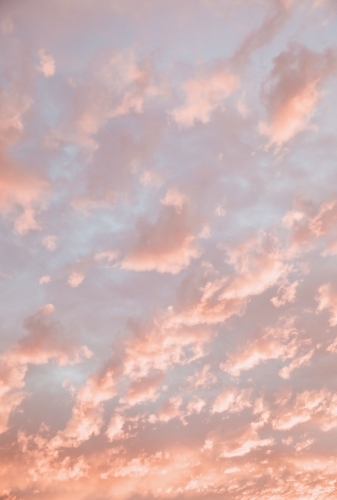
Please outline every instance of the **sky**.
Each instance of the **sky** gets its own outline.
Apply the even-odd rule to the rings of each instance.
[[[321,500],[337,498],[337,114],[337,0],[0,0],[0,326],[0,500]]]

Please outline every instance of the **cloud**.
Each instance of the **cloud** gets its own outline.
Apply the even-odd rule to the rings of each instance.
[[[130,322],[129,327],[131,331],[130,337],[125,340],[124,347],[125,353],[123,358],[124,366],[124,373],[130,376],[132,380],[143,380],[142,384],[152,381],[145,378],[153,371],[160,372],[154,376],[154,380],[161,380],[162,375],[159,373],[164,373],[170,368],[176,365],[185,365],[203,357],[206,352],[206,346],[210,341],[214,334],[208,328],[192,327],[187,327],[171,324],[170,317],[163,314],[156,317],[148,324],[143,324],[137,321]]]
[[[284,360],[293,358],[296,354],[301,344],[298,337],[299,333],[290,320],[289,322],[275,328],[269,328],[264,334],[253,339],[249,344],[238,351],[228,355],[228,360],[219,367],[233,376],[239,376],[242,371],[250,370],[266,360],[279,359]]]
[[[16,84],[12,82],[12,86],[8,89],[3,88],[0,92],[0,105],[1,109],[0,120],[0,212],[3,217],[7,218],[13,215],[15,219],[14,224],[14,231],[20,235],[24,235],[33,230],[42,230],[36,219],[37,214],[45,208],[48,190],[48,183],[44,176],[34,171],[30,171],[11,158],[10,148],[18,142],[24,133],[23,118],[32,105],[32,100],[28,93],[18,89]]]
[[[241,411],[246,407],[251,407],[251,395],[249,390],[238,391],[236,388],[231,388],[220,394],[215,400],[212,409],[212,413],[222,413],[226,411],[237,413]]]
[[[1,252],[0,431],[0,495],[9,500],[43,495],[44,500],[92,500],[148,498],[171,500],[179,498],[236,499],[331,498],[336,491],[336,333],[335,260],[337,244],[335,48],[331,49],[336,10],[331,0],[314,10],[313,1],[273,0],[206,0],[196,1],[112,0],[33,0],[29,2],[0,1],[1,88],[0,95],[0,214]]]
[[[41,277],[39,281],[39,284],[45,284],[50,282],[51,278],[49,275],[45,275]]]
[[[113,398],[116,394],[116,381],[121,372],[120,360],[111,358],[102,369],[90,376],[82,387],[78,391],[76,395],[71,417],[67,424],[65,429],[60,431],[50,440],[49,445],[50,449],[58,449],[62,447],[77,447],[92,437],[100,434],[104,422],[103,415],[103,403]]]
[[[249,238],[241,244],[231,249],[227,247],[227,262],[233,266],[236,272],[232,276],[208,281],[201,289],[196,302],[171,319],[172,323],[179,323],[188,325],[199,324],[212,324],[223,323],[232,316],[243,314],[248,301],[253,296],[259,295],[278,282],[285,279],[291,268],[287,260],[287,256],[279,244],[275,235],[268,233],[260,233],[257,237]]]
[[[137,231],[137,238],[133,248],[129,254],[124,259],[121,264],[122,268],[138,271],[146,271],[155,270],[162,273],[169,273],[176,274],[189,265],[192,260],[199,257],[201,253],[195,242],[196,238],[193,232],[193,224],[188,214],[187,207],[183,207],[181,197],[177,197],[177,193],[170,191],[164,199],[164,206],[160,209],[158,217],[153,223],[145,218],[139,219],[136,229]]]
[[[60,323],[53,319],[52,315],[54,308],[52,304],[47,304],[38,312],[33,315],[26,318],[24,322],[24,327],[28,331],[28,335],[19,340],[11,346],[8,350],[1,354],[0,393],[0,403],[1,408],[0,417],[0,433],[5,432],[8,428],[8,420],[11,414],[21,403],[27,395],[23,390],[25,383],[25,377],[29,364],[39,365],[48,363],[51,359],[62,365],[78,363],[84,359],[89,358],[92,354],[86,346],[77,346],[72,339],[68,339]]]
[[[90,153],[94,152],[99,146],[94,137],[107,123],[111,119],[134,113],[139,114],[143,113],[146,100],[161,94],[163,90],[154,82],[154,70],[150,61],[137,61],[134,50],[131,48],[123,50],[103,49],[97,51],[88,64],[86,80],[78,82],[72,79],[71,83],[74,93],[71,111],[61,119],[59,124],[52,132],[50,137],[54,141],[70,141],[78,143]]]
[[[293,44],[288,49],[277,56],[274,60],[274,65],[262,90],[262,99],[266,107],[268,118],[268,122],[260,122],[259,129],[260,134],[270,137],[268,146],[275,145],[278,149],[301,131],[309,128],[309,120],[322,96],[319,86],[325,78],[335,70],[336,64],[336,59],[334,54],[330,49],[321,54],[312,51],[305,47]]]
[[[186,95],[186,100],[185,104],[174,109],[171,114],[176,123],[184,127],[192,127],[196,121],[200,121],[205,124],[210,121],[211,115],[214,110],[223,106],[224,101],[232,92],[238,88],[239,84],[239,79],[238,77],[219,65],[207,73],[192,79],[185,81],[184,88]]]
[[[83,281],[84,280],[84,276],[83,274],[79,272],[73,271],[69,277],[67,282],[70,286],[74,288],[79,286]]]
[[[47,78],[54,75],[56,67],[55,62],[52,56],[47,54],[46,53],[45,49],[40,49],[38,52],[40,63],[37,69]]]
[[[320,312],[326,309],[330,312],[330,319],[329,321],[331,326],[335,326],[337,323],[337,293],[333,289],[331,283],[327,283],[319,287],[318,292],[316,299],[318,303],[317,311]]]
[[[157,399],[159,395],[158,388],[161,383],[164,379],[166,375],[162,372],[149,375],[145,377],[137,378],[131,383],[126,396],[121,402],[125,403],[131,406],[151,400]]]
[[[217,379],[211,372],[211,365],[209,364],[205,364],[201,371],[196,373],[188,378],[188,382],[189,382],[192,388],[192,389],[197,390],[201,388],[205,389],[210,387],[211,386],[215,383],[216,383]]]
[[[277,297],[272,297],[271,301],[275,307],[280,307],[288,303],[292,303],[295,301],[296,297],[296,293],[299,282],[295,281],[291,284],[280,287],[279,292],[279,296]]]
[[[57,236],[53,235],[47,235],[49,236],[45,236],[42,241],[43,246],[49,250],[49,251],[53,251],[56,249],[57,245]]]
[[[117,415],[113,416],[110,421],[106,432],[107,437],[109,441],[113,441],[113,440],[122,438],[124,436],[123,429],[122,431],[125,421],[125,420],[123,416],[117,414]]]
[[[335,415],[337,405],[336,396],[326,389],[319,390],[311,390],[298,393],[290,408],[289,403],[278,409],[272,419],[272,425],[275,429],[283,431],[289,430],[298,425],[308,423],[315,424],[324,431],[326,432],[336,426]]]

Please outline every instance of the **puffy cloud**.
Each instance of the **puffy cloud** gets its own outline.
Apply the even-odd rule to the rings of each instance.
[[[143,325],[136,322],[130,323],[132,335],[124,342],[124,373],[128,375],[133,379],[140,380],[144,377],[148,376],[152,370],[164,372],[174,365],[181,365],[188,364],[202,357],[206,354],[206,346],[214,336],[213,332],[206,328],[196,327],[184,327],[172,325],[170,317],[167,319],[166,315],[155,317],[152,323]],[[154,381],[158,380],[161,380],[161,375],[158,374],[154,376]],[[142,380],[146,387],[147,381],[151,382],[151,378]]]
[[[277,297],[272,297],[271,301],[275,307],[280,307],[288,303],[292,303],[295,301],[297,288],[299,284],[299,281],[295,281],[291,284],[280,287],[279,292],[279,296]]]
[[[159,410],[158,415],[153,421],[167,422],[173,419],[178,418],[184,418],[184,413],[181,408],[182,404],[182,397],[178,395],[172,397],[167,400]]]
[[[130,385],[127,395],[122,401],[132,406],[149,400],[155,400],[159,396],[158,391],[158,387],[165,377],[164,373],[159,372],[151,375],[134,380]]]
[[[245,347],[236,353],[229,354],[227,361],[220,365],[221,369],[229,373],[234,376],[238,376],[243,371],[250,370],[262,362],[267,360],[278,359],[284,360],[289,358],[293,358],[297,352],[300,346],[300,342],[298,338],[299,333],[291,321],[276,328],[267,329],[266,333],[256,338]]]
[[[45,49],[40,49],[38,52],[40,63],[38,67],[37,66],[38,71],[42,72],[45,77],[47,78],[53,75],[54,75],[56,67],[55,62],[52,56],[47,54],[46,53]]]
[[[226,458],[245,456],[254,450],[259,449],[262,447],[269,447],[274,444],[274,440],[270,438],[263,439],[259,439],[258,437],[253,435],[243,442],[238,446],[236,448],[230,449],[227,448],[226,450],[222,452],[221,457]]]
[[[272,425],[275,429],[283,431],[289,430],[298,425],[308,422],[315,424],[324,431],[328,431],[337,425],[335,417],[337,405],[336,396],[326,389],[317,390],[305,391],[297,395],[291,406],[288,404],[282,406],[274,413],[272,420]]]
[[[245,390],[241,391],[241,392],[234,388],[230,388],[224,392],[219,395],[214,402],[212,410],[213,413],[221,413],[227,411],[235,413],[239,412],[246,407],[250,407],[251,405],[250,397],[251,395],[249,390]]]
[[[312,51],[305,47],[293,44],[288,50],[281,53],[274,60],[274,65],[263,88],[262,97],[267,109],[268,122],[261,122],[259,126],[259,133],[268,136],[270,140],[269,145],[274,145],[278,148],[291,139],[299,132],[308,128],[310,118],[316,107],[322,95],[319,86],[323,79],[336,68],[336,59],[334,54],[330,49],[321,54]]]
[[[67,424],[65,429],[58,432],[56,436],[50,440],[49,447],[52,449],[58,449],[62,447],[77,447],[91,437],[99,435],[104,424],[103,411],[103,403],[113,398],[116,394],[116,381],[121,372],[120,360],[112,358],[101,370],[91,375],[83,386],[78,391],[76,395],[71,417]]]
[[[49,275],[45,275],[41,277],[39,281],[39,284],[45,284],[50,282],[51,278]]]
[[[252,296],[259,295],[278,282],[285,279],[291,268],[287,261],[287,257],[274,235],[261,233],[257,238],[249,238],[243,243],[232,249],[227,248],[228,257],[227,262],[233,265],[236,272],[230,277],[220,278],[208,282],[202,288],[198,300],[188,308],[170,319],[173,324],[177,323],[190,325],[199,324],[213,324],[222,323],[234,315],[239,315],[243,313],[248,301]]]
[[[330,312],[330,325],[334,327],[337,323],[337,293],[333,289],[331,283],[326,283],[319,288],[318,293],[316,300],[318,301],[318,305],[317,310],[318,312],[322,311],[326,309]]]
[[[160,211],[157,220],[152,222],[145,218],[139,220],[137,226],[137,238],[133,248],[129,254],[124,259],[121,264],[122,268],[138,271],[146,271],[155,270],[162,273],[166,272],[174,274],[189,265],[190,261],[199,257],[201,253],[195,242],[196,238],[193,232],[193,225],[188,216],[187,208],[182,206],[182,197],[171,191],[166,196],[162,202],[164,205]]]
[[[102,252],[99,252],[95,253],[94,257],[96,261],[101,262],[109,262],[109,263],[113,261],[118,257],[118,253],[113,251],[106,251]]]
[[[37,213],[44,207],[47,187],[46,181],[39,176],[32,174],[28,174],[10,165],[5,159],[0,174],[0,211],[3,216],[8,217],[13,213],[15,214],[14,231],[20,235],[24,235],[33,230],[40,230],[42,229],[36,218]]]
[[[25,385],[24,380],[29,364],[33,364],[38,365],[47,363],[51,360],[55,360],[59,365],[78,363],[82,360],[91,356],[92,354],[86,346],[77,347],[73,341],[66,336],[60,323],[53,319],[51,315],[54,310],[53,304],[48,304],[37,313],[25,319],[24,326],[28,330],[28,335],[19,340],[10,348],[1,355],[0,396],[1,402],[0,425],[0,432],[6,431],[8,427],[8,419],[13,410],[18,407],[27,394],[22,390]]]
[[[65,116],[63,121],[52,132],[50,138],[54,142],[71,140],[78,143],[91,153],[95,151],[99,146],[98,142],[94,138],[101,128],[111,119],[132,113],[143,113],[145,101],[162,93],[160,88],[154,81],[154,72],[150,61],[137,61],[134,50],[130,49],[120,50],[105,49],[97,51],[88,65],[87,77],[84,82],[71,79],[70,84],[74,91],[73,108],[71,112],[71,119]]]
[[[336,353],[334,278],[336,249],[335,100],[335,49],[330,49],[336,8],[327,0],[315,11],[312,3],[283,0],[192,1],[114,0],[72,0],[33,0],[26,2],[0,1],[0,20],[2,88],[0,95],[0,165],[1,265],[0,428],[3,432],[0,449],[0,497],[15,500],[42,495],[44,499],[149,498],[166,499],[185,498],[317,499],[333,497],[336,489],[336,381],[334,376]],[[20,326],[24,320],[26,335],[21,337]],[[311,128],[314,134],[301,133]]]
[[[219,66],[210,71],[209,73],[189,80],[184,84],[184,88],[186,95],[186,103],[183,105],[174,109],[171,113],[174,120],[180,125],[186,127],[191,127],[197,121],[204,123],[209,122],[212,112],[217,108],[223,106],[224,101],[232,92],[238,88],[239,84],[239,78],[223,67]]]
[[[20,89],[16,82],[11,82],[11,86],[2,88],[0,92],[0,105],[1,109],[0,116],[0,212],[5,218],[13,214],[15,218],[14,229],[19,235],[24,235],[31,230],[41,230],[40,226],[36,219],[36,215],[45,207],[48,188],[48,182],[41,174],[24,168],[11,156],[10,148],[22,138],[24,131],[23,118],[32,105],[32,99],[26,89]]]
[[[107,429],[106,434],[109,440],[109,441],[113,441],[115,439],[120,439],[124,434],[122,430],[125,422],[125,418],[121,415],[116,414],[118,415],[113,416],[110,421]]]
[[[84,280],[84,276],[82,273],[75,271],[73,271],[69,277],[68,282],[69,285],[74,288],[79,286],[83,281]]]
[[[196,373],[188,378],[188,381],[193,389],[208,388],[214,384],[217,380],[217,379],[214,374],[211,373],[211,367],[209,364],[205,364],[201,371]]]
[[[42,243],[49,251],[53,251],[56,249],[57,245],[57,237],[54,235],[50,235],[46,236],[42,239]]]

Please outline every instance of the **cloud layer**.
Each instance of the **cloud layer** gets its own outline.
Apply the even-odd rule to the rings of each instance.
[[[334,0],[183,0],[101,0],[33,0],[29,2],[3,0],[0,4],[0,229],[1,233],[0,440],[0,500],[150,500],[333,499],[337,494],[336,467],[337,419],[337,278],[335,261],[337,253],[336,143],[337,12]]]

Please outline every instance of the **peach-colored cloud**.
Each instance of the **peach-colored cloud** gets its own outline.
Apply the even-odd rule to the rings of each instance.
[[[123,260],[121,264],[124,269],[129,269],[137,271],[145,271],[156,270],[162,273],[166,272],[175,274],[190,264],[191,260],[198,258],[201,253],[195,242],[196,238],[193,232],[193,227],[188,217],[187,208],[183,209],[181,195],[170,191],[164,199],[164,206],[160,211],[157,220],[152,223],[148,220],[144,218],[139,220],[137,227],[137,239],[133,249],[129,255]]]
[[[171,326],[170,317],[168,322],[165,315],[154,319],[153,324],[141,326],[137,324],[131,325],[133,331],[133,335],[125,341],[124,373],[128,375],[133,379],[139,380],[149,375],[152,370],[156,370],[161,373],[164,372],[174,365],[181,365],[188,364],[203,357],[206,352],[206,346],[210,341],[214,333],[207,328]],[[144,381],[146,386],[146,378]]]
[[[84,280],[84,276],[82,273],[75,271],[73,271],[69,277],[68,280],[68,284],[72,287],[74,288],[79,286],[83,281]]]
[[[45,236],[42,240],[42,243],[48,250],[53,251],[56,249],[57,245],[57,237],[54,235],[47,235],[49,236]]]
[[[107,429],[106,434],[109,440],[109,441],[113,441],[115,439],[120,439],[124,435],[122,430],[125,420],[123,416],[117,414],[117,415],[113,416],[110,421]]]
[[[0,231],[1,237],[0,300],[0,498],[7,500],[54,500],[209,499],[326,499],[336,495],[336,332],[335,261],[337,244],[335,107],[336,51],[334,45],[335,4],[328,0],[314,10],[314,2],[286,0],[209,0],[180,2],[144,0],[71,0],[32,0],[28,2],[0,1],[1,88],[0,93]]]
[[[304,47],[293,45],[274,59],[274,66],[268,77],[268,86],[264,87],[262,96],[266,104],[269,117],[268,122],[261,122],[259,126],[259,133],[270,138],[269,145],[274,145],[278,148],[291,139],[302,130],[309,128],[309,121],[322,95],[319,89],[319,85],[323,78],[335,69],[335,58],[329,50],[322,54],[315,53]]]
[[[211,367],[209,364],[205,364],[201,371],[196,373],[188,378],[188,381],[193,389],[206,388],[207,388],[213,385],[217,380],[217,379],[214,374],[211,373]]]
[[[261,234],[255,238],[249,238],[243,243],[232,249],[227,248],[228,257],[227,261],[235,268],[236,273],[230,278],[221,278],[210,281],[201,289],[199,300],[188,309],[171,318],[172,323],[190,324],[190,325],[203,323],[210,324],[222,323],[234,315],[242,314],[250,297],[260,294],[281,280],[285,279],[291,268],[287,260],[287,256],[280,246],[275,236],[270,234]]]
[[[234,376],[238,376],[243,371],[249,370],[267,360],[278,359],[284,360],[293,358],[296,354],[301,344],[298,338],[299,333],[290,320],[288,324],[286,323],[275,328],[268,329],[264,334],[258,336],[243,349],[228,356],[228,360],[220,365],[221,369],[229,373]]]
[[[294,281],[292,284],[280,287],[279,292],[279,296],[275,297],[272,298],[271,301],[275,307],[280,307],[288,303],[292,303],[295,301],[297,288],[299,283],[298,281]]]
[[[39,284],[45,284],[50,282],[51,278],[49,275],[45,275],[41,277],[39,281]]]
[[[120,363],[113,360],[107,365],[102,372],[95,373],[89,377],[85,384],[80,388],[76,395],[71,417],[67,424],[65,429],[58,432],[56,436],[50,441],[49,446],[53,449],[57,449],[61,447],[77,447],[82,443],[88,440],[90,437],[99,435],[104,424],[103,413],[103,402],[104,402],[114,397],[116,393],[116,382],[117,378],[120,373]]]
[[[72,118],[67,136],[64,132],[61,125],[53,130],[50,137],[52,142],[73,138],[85,148],[92,152],[98,148],[98,144],[94,137],[105,124],[111,119],[132,113],[143,113],[145,100],[158,95],[163,92],[154,81],[153,69],[148,63],[137,61],[134,50],[130,49],[121,50],[105,49],[97,52],[89,64],[86,81],[79,83],[71,79],[71,85],[76,93],[73,103]]]
[[[322,430],[326,432],[337,425],[335,417],[336,411],[336,396],[326,389],[317,390],[305,391],[297,395],[297,396],[291,407],[287,405],[278,409],[272,419],[272,424],[275,429],[284,431],[289,430],[296,426],[310,421],[319,426]]]
[[[47,78],[53,75],[54,75],[56,67],[55,62],[52,56],[47,54],[45,50],[46,49],[40,49],[38,52],[40,63],[38,67],[37,66],[38,71],[42,72],[45,77]]]
[[[41,226],[36,219],[36,215],[45,207],[48,184],[46,179],[40,174],[26,170],[14,162],[9,153],[9,147],[16,143],[22,136],[24,132],[23,119],[25,114],[30,108],[32,104],[32,100],[30,96],[24,93],[20,94],[14,85],[13,88],[8,90],[2,89],[0,93],[0,104],[1,108],[0,117],[0,160],[1,164],[0,175],[0,212],[2,216],[7,217],[13,214],[15,218],[14,225],[14,231],[21,235],[24,235],[31,230],[40,230]]]
[[[164,373],[159,372],[149,376],[134,380],[130,385],[127,395],[122,401],[132,406],[149,400],[153,400],[157,399],[159,395],[158,391],[158,387],[165,377]]]
[[[110,262],[114,261],[118,256],[118,253],[113,251],[108,251],[110,250],[103,252],[97,252],[94,257],[96,261],[101,262],[103,261]]]
[[[186,94],[186,103],[183,105],[174,109],[171,113],[174,120],[180,125],[186,127],[190,127],[197,121],[204,123],[209,122],[212,112],[217,108],[223,106],[224,101],[239,85],[239,78],[222,67],[218,67],[213,70],[207,75],[188,80],[184,85],[184,89]]]
[[[248,439],[237,447],[233,449],[226,449],[221,455],[221,457],[227,458],[243,456],[249,454],[253,450],[258,449],[262,447],[267,447],[272,446],[274,442],[272,438],[263,439],[259,439],[254,437],[250,439]]]
[[[227,411],[235,413],[242,411],[246,407],[251,407],[251,396],[249,390],[245,390],[241,391],[241,392],[234,388],[230,388],[224,392],[219,395],[214,402],[212,410],[213,413],[221,413]]]
[[[19,406],[27,394],[22,390],[25,385],[24,380],[29,364],[33,364],[38,365],[48,363],[48,361],[53,360],[62,365],[75,363],[79,363],[83,359],[90,357],[92,353],[86,346],[78,347],[70,340],[68,340],[62,331],[61,325],[50,317],[54,310],[53,304],[47,304],[36,314],[27,318],[24,323],[25,328],[28,330],[29,334],[18,341],[10,348],[1,355],[0,397],[1,401],[0,424],[0,432],[6,431],[8,427],[8,420],[11,413],[17,406]]]
[[[327,283],[319,287],[318,294],[316,298],[318,304],[317,311],[320,312],[326,309],[330,312],[330,319],[329,321],[331,326],[337,325],[337,293],[333,289],[331,283]]]

